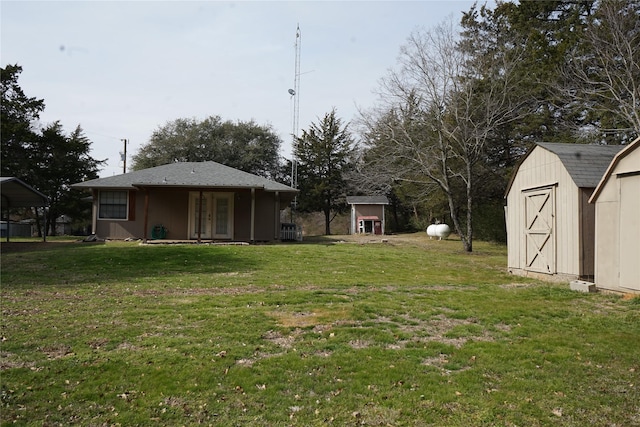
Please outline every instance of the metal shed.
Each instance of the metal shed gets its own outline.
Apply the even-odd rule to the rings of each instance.
[[[595,283],[598,288],[628,292],[640,292],[640,137],[627,146],[614,157],[591,197],[589,201],[595,205]]]
[[[594,278],[594,248],[595,210],[593,205],[587,202],[613,158],[623,147],[613,146],[555,143],[537,143],[520,161],[507,187],[505,212],[506,218],[509,271],[516,274],[560,281],[579,279],[590,280]]]

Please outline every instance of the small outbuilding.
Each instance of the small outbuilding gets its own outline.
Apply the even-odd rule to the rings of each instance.
[[[595,205],[595,283],[598,288],[627,292],[640,292],[640,137],[616,154],[596,188],[589,201]]]
[[[508,268],[511,273],[561,281],[569,281],[577,279],[592,280],[594,276],[594,260],[595,208],[588,201],[613,158],[624,147],[613,146],[556,143],[538,143],[521,159],[507,187],[505,208],[508,252]]]
[[[386,196],[347,196],[347,202],[351,207],[351,211],[350,234],[370,234],[381,235],[385,234],[385,207],[389,202]]]

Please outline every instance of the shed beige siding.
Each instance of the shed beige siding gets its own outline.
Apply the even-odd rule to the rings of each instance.
[[[596,220],[595,253],[596,260],[595,275],[595,283],[599,288],[622,291],[640,292],[640,145],[636,145],[636,149],[619,159],[599,192],[595,201]]]
[[[557,155],[537,145],[520,165],[512,181],[507,197],[506,215],[508,252],[508,268],[512,273],[535,276],[541,274],[548,278],[562,280],[580,277],[593,270],[593,260],[590,266],[584,264],[589,262],[581,257],[581,247],[586,244],[581,237],[581,212],[587,212],[589,208],[585,196],[577,187]],[[532,256],[527,254],[533,249],[527,240],[527,215],[531,216],[531,212],[527,213],[527,195],[543,189],[549,189],[554,209],[551,213],[549,243],[554,246],[548,249],[553,253],[548,272],[541,271],[541,265],[527,265],[527,261],[531,262]]]

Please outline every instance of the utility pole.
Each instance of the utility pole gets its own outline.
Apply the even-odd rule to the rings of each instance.
[[[124,153],[120,153],[121,155],[121,159],[123,162],[123,173],[126,173],[126,168],[127,150],[127,144],[128,140],[126,139],[122,139],[120,140],[124,142]]]

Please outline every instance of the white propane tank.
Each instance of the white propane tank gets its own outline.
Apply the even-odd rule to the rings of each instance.
[[[436,224],[432,224],[428,226],[426,231],[431,240],[431,238],[436,237]]]
[[[439,240],[446,239],[451,233],[450,227],[446,224],[439,224],[435,226],[435,236],[439,238]]]

